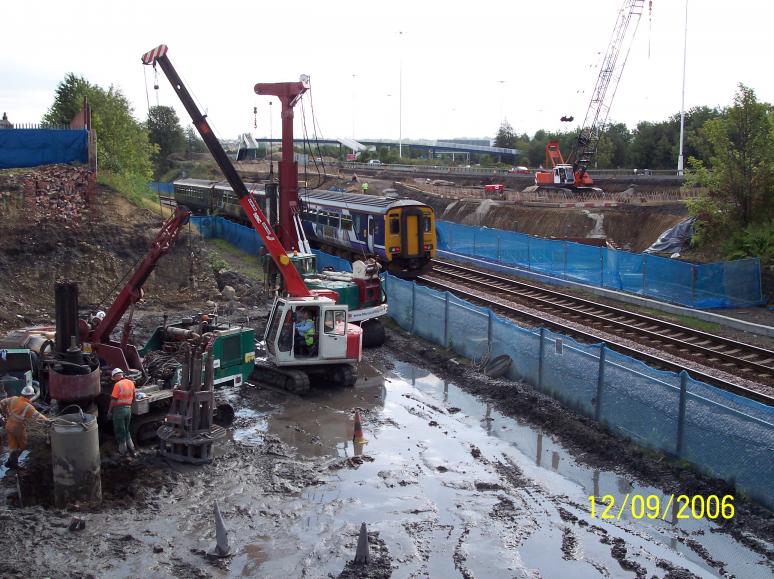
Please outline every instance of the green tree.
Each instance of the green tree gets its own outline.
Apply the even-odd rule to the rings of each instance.
[[[153,158],[155,172],[157,176],[161,174],[170,168],[170,164],[167,158],[171,153],[186,151],[186,137],[175,110],[168,106],[154,106],[149,109],[147,124],[148,133],[150,142],[158,146],[158,151]]]
[[[758,102],[753,90],[740,83],[732,105],[721,117],[706,120],[703,129],[710,154],[707,162],[711,175],[709,179],[710,194],[730,206],[742,227],[749,225],[755,217],[766,219],[772,215],[774,194],[774,119],[772,105]],[[694,165],[695,170],[702,170],[705,164],[700,161]]]
[[[202,153],[207,152],[207,146],[201,138],[196,130],[192,125],[188,125],[185,130],[186,147],[186,151],[189,156],[193,153]]]
[[[134,176],[150,181],[152,174],[151,156],[155,153],[156,148],[149,142],[146,130],[133,116],[133,110],[129,102],[119,89],[112,86],[106,90],[70,73],[57,85],[54,102],[42,119],[44,123],[57,124],[67,124],[81,108],[84,95],[88,97],[92,112],[92,127],[97,136],[97,154],[100,169],[120,174]]]
[[[502,148],[516,148],[518,136],[506,119],[501,125],[496,136],[494,146]]]

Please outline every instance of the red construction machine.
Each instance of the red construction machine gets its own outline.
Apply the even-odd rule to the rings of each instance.
[[[564,189],[581,192],[586,191],[602,191],[594,186],[593,180],[587,172],[588,167],[594,159],[601,134],[605,127],[611,107],[643,9],[645,0],[624,0],[613,32],[612,39],[603,58],[598,77],[586,115],[570,156],[565,161],[559,149],[559,142],[555,140],[549,141],[546,147],[545,170],[535,172],[535,185],[549,190]],[[628,46],[621,59],[621,50],[624,45]],[[634,26],[629,26],[633,20]],[[612,91],[608,90],[612,84]]]
[[[155,66],[159,65],[177,93],[207,147],[232,188],[252,225],[261,237],[279,272],[283,277],[286,296],[279,296],[275,299],[264,334],[266,359],[256,359],[255,378],[295,392],[306,392],[310,386],[310,376],[344,385],[353,385],[356,377],[353,365],[361,359],[362,345],[362,329],[349,321],[347,305],[337,304],[337,292],[322,289],[310,290],[293,264],[290,257],[253,196],[248,190],[233,165],[168,58],[166,45],[161,45],[142,55],[142,64]],[[288,103],[305,90],[303,80],[287,94]],[[285,223],[281,230],[286,232],[292,230],[290,223]]]

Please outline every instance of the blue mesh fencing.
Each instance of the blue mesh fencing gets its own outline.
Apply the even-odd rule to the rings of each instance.
[[[149,183],[149,188],[153,191],[158,194],[171,195],[174,193],[174,183],[169,183],[153,181]]]
[[[251,255],[259,255],[259,251],[263,244],[262,240],[258,234],[251,228],[234,223],[218,216],[191,216],[191,222],[201,234],[204,238],[216,238],[223,239],[239,249]]]
[[[0,169],[11,168],[33,167],[48,164],[81,162],[79,163],[88,164],[88,130],[52,129],[2,129],[0,133]]]
[[[677,304],[698,308],[748,307],[762,304],[764,300],[761,288],[760,264],[758,258],[711,264],[694,264],[647,254],[638,254],[564,241],[539,238],[515,232],[436,221],[436,227],[439,250],[482,259],[581,283],[634,293]]]
[[[527,382],[582,414],[596,419],[621,436],[688,461],[702,470],[736,485],[738,489],[769,507],[774,509],[774,460],[774,408],[747,399],[691,379],[685,372],[680,374],[654,369],[639,361],[611,350],[601,344],[587,345],[545,329],[523,328],[509,320],[501,319],[489,309],[470,304],[446,292],[440,292],[387,275],[385,287],[389,305],[389,315],[404,329],[475,361],[507,354],[512,360],[508,378]],[[604,261],[607,249],[596,255]]]
[[[345,259],[314,249],[312,251],[316,257],[316,266],[318,273],[327,268],[332,268],[333,271],[342,272],[352,272],[352,266],[350,262]]]

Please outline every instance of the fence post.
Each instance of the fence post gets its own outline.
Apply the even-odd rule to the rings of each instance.
[[[528,270],[531,270],[531,259],[530,244],[530,240],[531,239],[527,238],[527,262]]]
[[[604,258],[605,256],[604,251],[606,250],[600,249],[600,288],[604,287]]]
[[[601,421],[601,415],[602,399],[605,377],[606,353],[606,346],[604,342],[600,345],[598,379],[596,394],[595,413],[595,420]]]
[[[538,388],[542,390],[543,388],[543,362],[544,346],[545,328],[541,326],[540,331],[539,358],[538,373]]]
[[[691,268],[691,306],[695,308],[696,298],[695,294],[696,290],[696,265],[692,263]]]
[[[473,232],[473,255],[476,256],[477,256],[477,252],[476,235],[476,229],[474,229]]]
[[[493,313],[491,309],[488,309],[488,318],[487,341],[487,345],[489,350],[491,351],[492,344],[493,326]]]
[[[498,234],[497,241],[497,260],[500,261],[501,261],[500,248],[500,237]]]
[[[567,250],[568,246],[567,241],[563,242],[563,248],[564,266],[563,271],[565,280],[567,277],[567,260],[568,262],[567,254]]]
[[[414,333],[415,325],[416,303],[416,283],[412,281],[412,308],[411,312],[412,312],[411,320],[410,333],[412,334]]]
[[[680,375],[680,393],[678,415],[676,451],[677,456],[681,457],[683,452],[684,438],[684,428],[686,404],[687,382],[688,374],[684,369]]]
[[[648,257],[644,254],[643,253],[642,262],[642,269],[643,273],[642,280],[642,287],[643,293],[644,293],[646,289],[647,269],[647,261],[646,257]]]
[[[450,330],[449,323],[449,291],[445,292],[444,317],[444,347],[447,348],[449,347],[449,334]]]

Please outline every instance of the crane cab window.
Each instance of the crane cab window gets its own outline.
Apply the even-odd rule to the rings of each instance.
[[[399,234],[400,232],[400,221],[398,217],[396,216],[397,217],[392,217],[390,220],[390,234],[395,235]]]
[[[335,310],[325,312],[324,328],[324,332],[329,335],[334,335],[341,336],[345,335],[345,312],[340,310]]]

